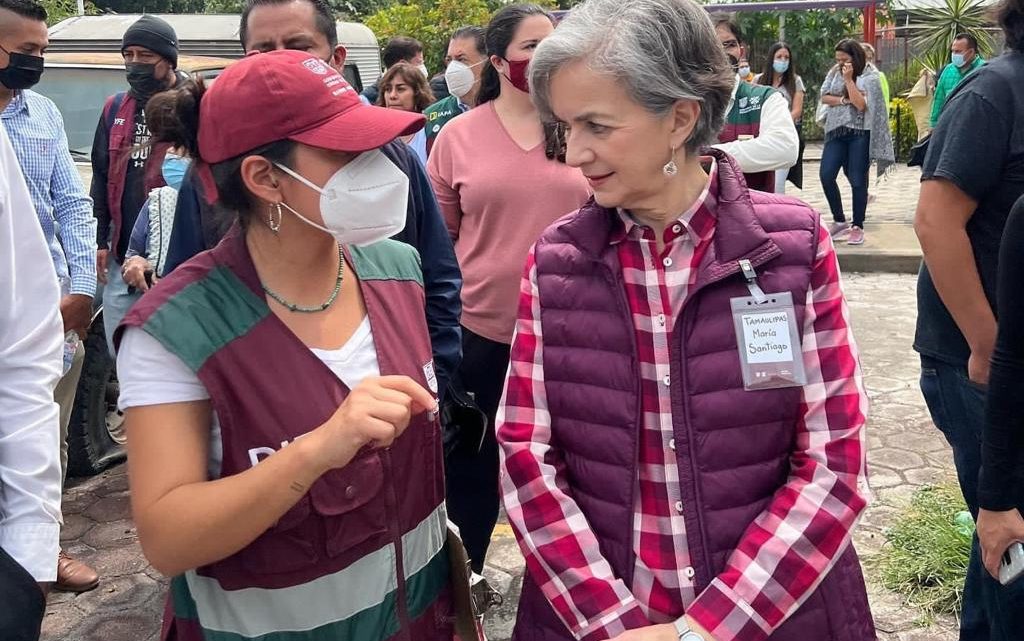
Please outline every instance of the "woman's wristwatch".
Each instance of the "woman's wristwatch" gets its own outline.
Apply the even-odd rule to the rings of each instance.
[[[685,617],[681,617],[674,622],[675,628],[679,636],[679,641],[704,641],[702,636],[691,629]]]

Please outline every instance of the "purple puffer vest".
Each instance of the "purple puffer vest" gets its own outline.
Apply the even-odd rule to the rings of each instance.
[[[736,163],[724,153],[708,150],[718,161],[719,190],[716,233],[699,269],[696,284],[674,328],[671,347],[672,411],[688,544],[698,594],[719,574],[750,523],[764,510],[787,478],[800,400],[798,388],[748,392],[743,387],[729,300],[749,294],[737,262],[746,257],[756,268],[761,289],[773,293],[791,291],[795,302],[805,300],[817,246],[819,225],[817,212],[795,200],[749,191]],[[572,494],[590,524],[613,571],[629,585],[633,574],[633,509],[640,423],[640,379],[635,337],[616,248],[608,243],[616,213],[592,203],[549,228],[537,243],[536,260],[544,343],[545,384],[552,421],[553,438],[565,460]],[[858,558],[851,544],[804,605],[770,636],[771,641],[868,641],[876,638]],[[525,577],[514,641],[549,641],[573,639],[530,576]],[[804,308],[796,305],[797,325],[803,325]]]

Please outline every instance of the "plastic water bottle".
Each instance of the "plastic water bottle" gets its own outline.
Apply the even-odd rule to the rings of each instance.
[[[67,375],[72,367],[76,353],[81,346],[81,340],[75,331],[68,331],[65,336],[63,354],[63,371],[62,376]]]
[[[954,524],[958,531],[966,537],[971,538],[975,531],[975,523],[973,518],[969,511],[962,511],[957,513],[954,519]]]

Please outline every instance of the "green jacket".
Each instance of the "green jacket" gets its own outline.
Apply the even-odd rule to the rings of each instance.
[[[881,86],[883,96],[885,103],[887,116],[890,109],[891,96],[889,83],[886,74],[879,69],[879,79]]]
[[[450,95],[426,108],[423,113],[427,120],[425,127],[428,153],[431,149],[432,145],[441,129],[451,120],[468,110],[470,107],[454,96]]]
[[[930,126],[934,128],[949,96],[965,77],[976,69],[985,64],[985,60],[979,54],[966,70],[962,71],[951,63],[944,68],[937,83],[933,101],[930,119]]]

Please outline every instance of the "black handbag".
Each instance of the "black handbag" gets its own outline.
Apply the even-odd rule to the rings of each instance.
[[[922,166],[926,157],[931,136],[931,132],[927,136],[915,144],[911,149],[910,157],[907,163],[908,167]]]
[[[440,420],[442,428],[442,437],[445,459],[454,454],[474,456],[480,452],[488,426],[488,417],[476,404],[472,393],[468,392],[456,378],[449,383],[440,410]]]

